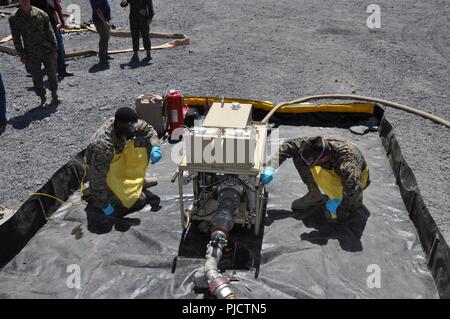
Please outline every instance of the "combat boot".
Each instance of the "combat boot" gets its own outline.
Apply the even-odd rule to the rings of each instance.
[[[317,186],[315,187],[310,187],[307,194],[300,198],[292,202],[292,209],[295,210],[302,210],[306,209],[310,207],[321,205],[323,202],[323,198],[320,191],[318,187]]]
[[[136,50],[133,54],[132,59],[131,57],[131,62],[139,62],[139,56],[137,51]]]
[[[143,188],[146,189],[157,185],[158,183],[157,177],[145,177],[144,180],[144,184]]]
[[[147,50],[146,53],[146,58],[147,60],[151,60],[152,58],[151,54],[151,50]]]
[[[59,105],[62,101],[58,96],[57,92],[55,91],[52,92],[52,97],[51,104],[55,105]]]
[[[46,105],[47,99],[45,95],[41,96],[40,97],[41,101],[39,105],[39,107],[45,107]]]
[[[85,189],[84,189],[81,195],[81,199],[84,201],[88,202],[91,198],[92,196],[92,192],[90,188],[89,187]]]

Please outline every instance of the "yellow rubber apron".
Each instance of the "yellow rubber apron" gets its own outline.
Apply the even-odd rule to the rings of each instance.
[[[310,169],[312,174],[315,181],[321,190],[327,195],[329,199],[336,199],[343,200],[343,188],[342,184],[341,177],[336,174],[334,170],[330,170],[323,168],[319,166],[315,166]],[[362,174],[361,181],[362,188],[365,189],[367,186],[368,178],[369,174],[367,166]]]
[[[131,208],[139,198],[143,188],[145,175],[148,165],[148,158],[147,149],[144,147],[135,147],[134,142],[135,141],[129,140],[126,145],[122,153],[115,154],[110,164],[110,165],[106,180],[108,186],[111,190],[119,199],[124,207]]]

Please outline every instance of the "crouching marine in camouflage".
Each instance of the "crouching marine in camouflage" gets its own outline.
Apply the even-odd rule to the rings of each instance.
[[[87,179],[89,183],[89,203],[101,214],[122,217],[130,212],[142,209],[148,202],[149,198],[152,194],[145,189],[155,185],[157,181],[145,178],[146,171],[150,160],[152,164],[158,162],[162,157],[157,133],[152,127],[142,120],[138,120],[136,113],[130,108],[124,107],[117,110],[114,118],[109,119],[95,134],[85,153],[85,159],[87,166]]]
[[[261,180],[265,183],[270,182],[277,167],[281,165],[286,159],[292,158],[302,180],[308,188],[308,194],[292,202],[292,209],[301,210],[326,203],[326,216],[329,221],[339,222],[347,219],[358,209],[363,206],[363,190],[370,184],[368,166],[360,150],[353,144],[340,140],[318,136],[313,138],[298,138],[285,141],[281,146],[261,175]],[[322,196],[321,190],[328,196]]]

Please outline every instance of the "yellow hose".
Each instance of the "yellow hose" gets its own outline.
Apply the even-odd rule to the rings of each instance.
[[[66,202],[54,196],[48,194],[42,193],[32,193],[31,196],[42,196],[51,198],[56,200],[62,203],[63,204]]]
[[[284,106],[302,103],[312,100],[325,99],[340,99],[355,100],[373,102],[378,103],[397,109],[421,116],[422,117],[433,121],[436,123],[441,124],[450,129],[450,122],[446,120],[432,114],[416,109],[412,107],[381,99],[377,98],[356,95],[338,94],[325,94],[323,95],[317,95],[309,96],[287,102],[280,103],[273,108],[265,117],[262,122],[267,124],[270,119],[273,115],[277,111]]]

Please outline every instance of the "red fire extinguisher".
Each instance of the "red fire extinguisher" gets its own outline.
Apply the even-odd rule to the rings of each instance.
[[[169,116],[169,134],[171,134],[175,129],[184,127],[184,122],[186,114],[189,108],[184,105],[184,97],[179,91],[175,90],[170,90],[166,96],[166,100]]]

